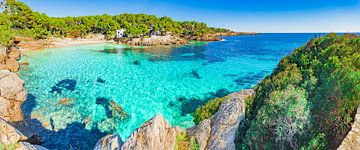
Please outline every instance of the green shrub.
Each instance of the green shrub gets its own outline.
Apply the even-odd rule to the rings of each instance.
[[[195,138],[189,138],[186,133],[187,132],[177,132],[176,135],[176,139],[175,148],[173,149],[178,150],[198,150],[200,149],[199,144],[196,140]]]
[[[330,34],[324,37],[311,39],[307,44],[297,49],[291,54],[282,59],[274,72],[255,87],[256,93],[252,103],[247,105],[246,121],[244,126],[240,129],[246,134],[240,134],[238,139],[244,139],[238,143],[240,148],[261,149],[320,149],[328,147],[332,148],[338,146],[350,128],[353,119],[353,115],[360,104],[360,37],[353,34],[345,34],[341,36],[334,34]],[[325,134],[316,134],[318,133],[327,133]]]
[[[208,101],[207,101],[205,105],[201,106],[198,107],[193,114],[195,124],[199,124],[202,120],[207,119],[208,119],[213,115],[216,113],[220,106],[222,102],[229,99],[228,97],[223,97],[221,98],[215,98]]]
[[[323,133],[319,133],[321,134],[318,134],[312,139],[304,146],[301,147],[301,150],[320,150],[324,149],[327,143],[326,139],[326,135]]]

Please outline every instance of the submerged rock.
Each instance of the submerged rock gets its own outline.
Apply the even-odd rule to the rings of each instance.
[[[191,137],[195,137],[199,143],[201,149],[235,149],[235,133],[237,128],[239,124],[245,117],[245,100],[246,98],[255,94],[255,90],[244,90],[239,92],[228,95],[231,99],[223,102],[220,107],[216,114],[209,119],[204,120],[198,125],[188,129],[187,134]]]
[[[102,78],[97,78],[97,82],[100,83],[105,83],[105,80],[101,79]]]
[[[175,145],[176,139],[176,131],[171,126],[164,118],[161,114],[159,114],[145,123],[139,128],[133,132],[130,136],[124,143],[124,144],[121,149],[124,150],[173,150]]]
[[[65,90],[74,91],[76,86],[77,82],[76,80],[69,79],[65,79],[60,81],[54,86],[53,86],[50,92],[51,93],[55,93],[62,94],[62,91]]]
[[[29,62],[25,61],[23,61],[22,60],[21,65],[29,65]]]
[[[100,50],[100,52],[109,53],[118,53],[118,50],[115,48],[106,48],[102,50]]]
[[[74,99],[66,98],[61,99],[58,103],[58,104],[68,106],[73,104],[74,103]]]
[[[128,118],[129,116],[127,112],[119,105],[113,100],[111,100],[110,103],[109,107],[110,107],[112,117],[116,119],[118,119],[123,120]]]
[[[6,121],[13,122],[18,122],[23,120],[23,113],[21,109],[21,105],[25,100],[27,96],[27,92],[24,88],[24,81],[20,79],[17,75],[7,70],[3,70],[1,71],[0,72],[0,117],[5,119]]]
[[[140,61],[136,60],[132,63],[135,65],[140,65]]]
[[[190,73],[197,79],[200,79],[201,78],[198,72],[194,70]]]

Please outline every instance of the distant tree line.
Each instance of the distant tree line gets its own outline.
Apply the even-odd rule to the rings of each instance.
[[[204,23],[192,21],[186,21],[182,22],[176,21],[168,17],[158,17],[154,15],[138,14],[122,14],[113,16],[105,14],[103,15],[74,17],[50,17],[43,13],[35,12],[31,10],[31,8],[24,3],[16,0],[6,0],[6,7],[0,16],[0,29],[2,29],[1,33],[8,33],[6,34],[2,34],[0,39],[2,44],[7,45],[6,41],[10,38],[9,32],[18,35],[32,37],[36,39],[44,39],[50,37],[83,37],[89,34],[103,34],[108,38],[112,38],[117,30],[122,28],[125,29],[125,34],[132,37],[140,37],[148,35],[150,31],[150,29],[169,34],[183,36],[187,35],[196,36],[204,34],[222,32],[227,32],[230,30],[218,28],[210,28]]]

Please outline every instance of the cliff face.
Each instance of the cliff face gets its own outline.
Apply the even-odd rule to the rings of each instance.
[[[342,142],[338,149],[339,150],[350,150],[359,149],[360,147],[360,107],[359,107],[355,116],[355,120],[350,131],[348,133],[344,140]]]
[[[245,90],[227,95],[231,98],[228,100],[223,102],[220,107],[216,114],[209,119],[204,120],[198,125],[188,129],[187,134],[191,137],[195,137],[199,143],[201,149],[225,149],[229,150],[231,149],[235,149],[235,133],[237,128],[239,124],[245,117],[245,100],[246,98],[255,94],[255,90]]]
[[[27,92],[24,88],[24,81],[20,79],[17,75],[7,70],[4,70],[0,71],[0,117],[5,119],[6,121],[13,122],[18,122],[23,120],[23,115],[22,111],[20,107],[21,105],[25,100],[27,96]]]
[[[222,103],[218,112],[209,119],[204,120],[198,125],[187,130],[187,134],[189,138],[195,138],[199,145],[200,149],[235,149],[234,139],[235,141],[235,133],[240,121],[244,119],[245,111],[245,104],[244,99],[256,93],[252,90],[246,90],[235,93],[229,95],[230,99]],[[119,142],[119,137],[115,135],[109,135],[99,140],[94,150],[104,149],[103,150],[121,149],[126,150],[142,150],[144,149],[155,150],[159,149],[164,150],[172,150],[175,148],[176,140],[176,134],[182,132],[179,128],[172,128],[170,124],[166,121],[161,114],[156,116],[145,123],[139,128],[133,132],[129,138],[123,143]]]
[[[20,69],[20,65],[18,61],[20,58],[20,51],[14,47],[13,46],[9,52],[7,52],[6,48],[5,48],[0,45],[0,70],[6,69],[11,71],[12,72],[16,72]]]
[[[25,100],[27,96],[27,92],[24,88],[24,81],[20,79],[17,75],[7,70],[1,70],[0,73],[0,146],[4,146],[6,150],[7,149],[31,150],[46,150],[42,147],[37,145],[32,145],[27,142],[28,138],[18,130],[9,123],[14,123],[19,122],[23,120],[23,114],[21,109],[21,105]]]

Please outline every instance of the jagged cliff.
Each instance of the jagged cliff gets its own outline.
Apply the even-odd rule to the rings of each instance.
[[[23,120],[23,114],[21,109],[21,105],[25,100],[27,96],[27,92],[24,87],[24,81],[20,79],[17,75],[7,70],[1,70],[0,73],[0,150],[2,146],[6,149],[32,150],[42,150],[46,149],[37,145],[33,145],[28,142],[29,138],[23,134],[12,125]]]
[[[229,99],[222,103],[217,113],[209,119],[204,120],[198,125],[188,129],[186,131],[188,138],[195,138],[198,143],[201,150],[206,149],[235,149],[235,142],[234,144],[236,130],[240,121],[244,119],[245,111],[245,99],[254,94],[254,90],[245,90],[239,92],[230,94]],[[95,150],[105,149],[110,150],[117,149],[130,150],[134,149],[141,150],[145,149],[154,150],[160,149],[165,150],[171,150],[176,149],[175,146],[177,141],[176,135],[185,132],[177,127],[172,127],[161,114],[159,114],[145,123],[139,128],[133,132],[129,138],[123,143],[119,140],[119,136],[115,135],[108,135],[98,141],[97,145],[95,146]]]

